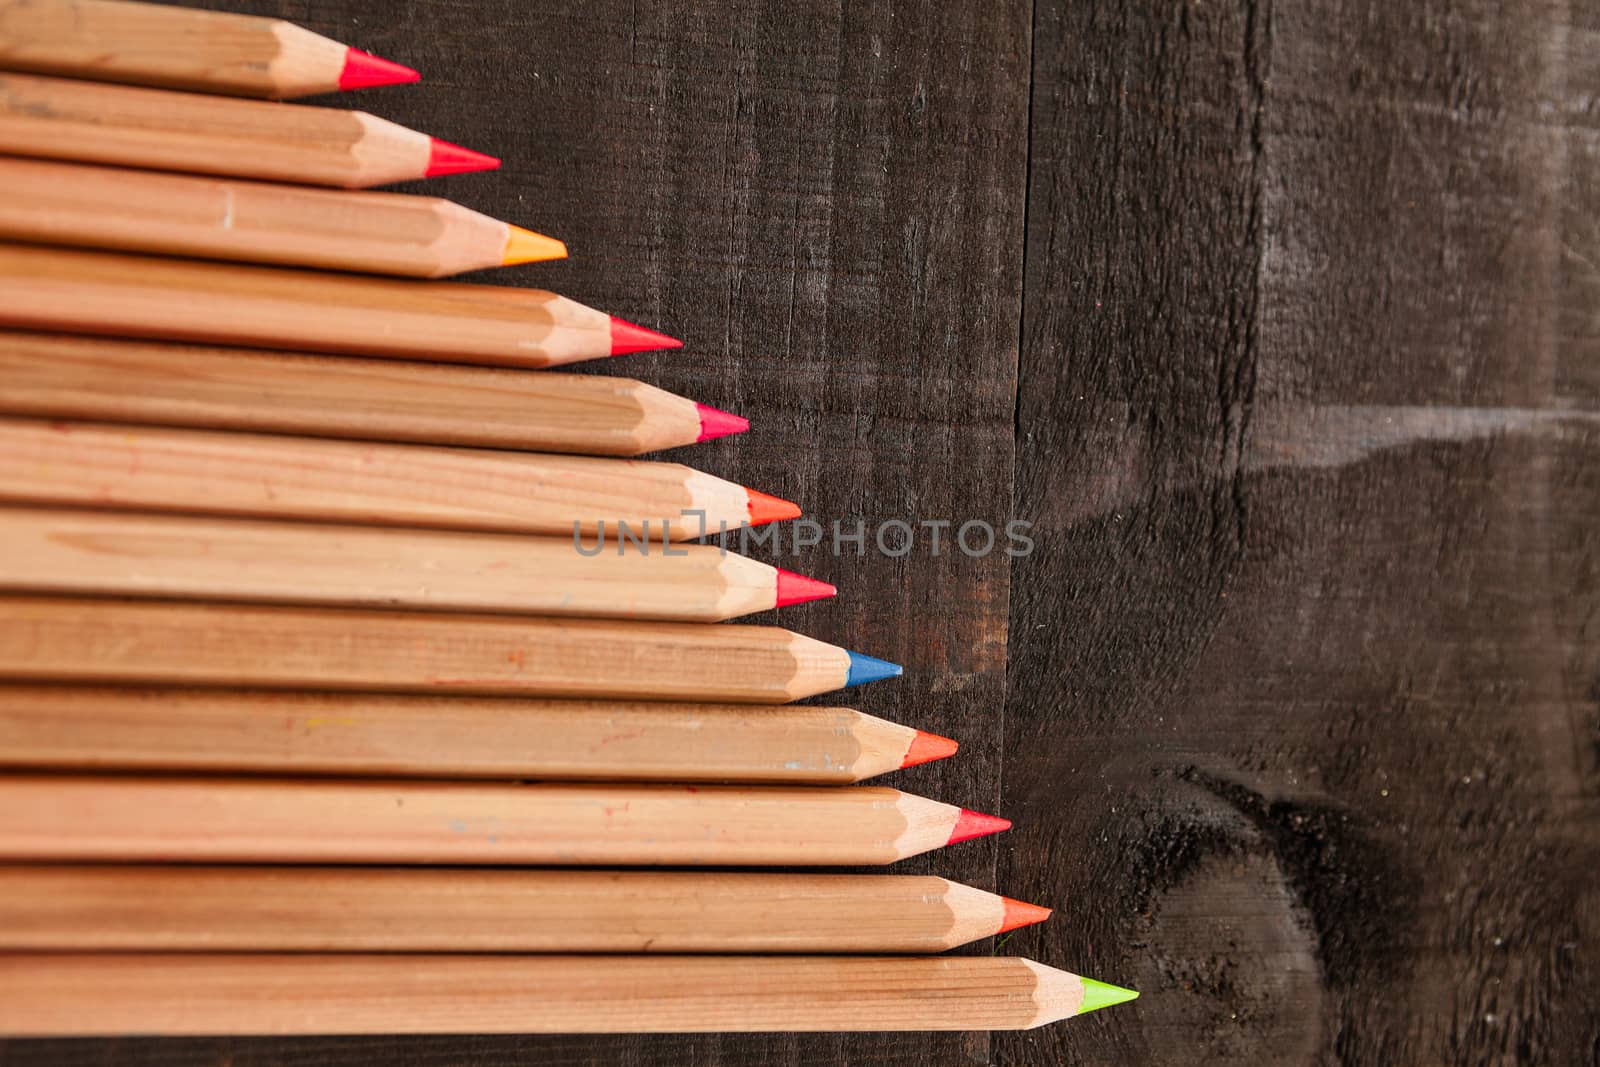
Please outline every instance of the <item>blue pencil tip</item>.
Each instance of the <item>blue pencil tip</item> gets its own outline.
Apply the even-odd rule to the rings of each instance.
[[[900,676],[903,668],[896,664],[854,652],[848,652],[849,662],[849,671],[844,687],[851,687],[867,683]]]

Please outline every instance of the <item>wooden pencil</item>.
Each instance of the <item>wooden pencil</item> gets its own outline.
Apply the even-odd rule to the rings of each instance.
[[[567,251],[560,241],[487,217],[444,199],[387,193],[339,191],[15,158],[0,158],[0,238],[50,244],[415,277],[434,278],[487,268],[565,257]]]
[[[412,69],[344,45],[282,20],[118,0],[0,0],[0,68],[86,79],[274,99],[418,81],[420,76]]]
[[[287,353],[54,334],[0,332],[0,413],[61,419],[153,424],[517,450],[627,456],[697,443],[745,431],[749,424],[739,417],[626,378]]]
[[[1009,828],[1008,821],[884,787],[753,787],[621,784],[531,784],[18,774],[0,776],[0,861],[532,865],[808,866],[881,865]]]
[[[960,1031],[1025,1030],[1130,1000],[1138,994],[1015,957],[735,956],[591,956],[17,953],[0,956],[0,1034],[11,1036],[482,1033]]]
[[[572,538],[553,538],[132,514],[0,507],[0,591],[151,597],[316,605],[503,612],[557,616],[713,622],[833,596],[834,586],[708,545],[694,545],[646,554],[636,549],[587,555],[576,552]]]
[[[933,876],[835,875],[565,870],[268,867],[74,866],[0,865],[0,950],[155,951],[774,953],[933,953],[1042,921],[1051,911]]]
[[[265,435],[0,417],[0,499],[16,503],[84,505],[239,516],[542,534],[565,538],[573,550],[615,554],[624,532],[659,555],[667,541],[692,540],[708,532],[796,517],[800,510],[792,504],[678,464]]]
[[[492,695],[777,704],[899,675],[900,667],[778,628],[732,624],[717,625],[156,602],[9,597],[0,599],[0,679],[92,683],[192,684],[223,687],[474,693]]]
[[[361,112],[87,82],[26,74],[0,74],[0,152],[15,155],[343,188],[358,188],[499,167],[499,160]]]
[[[839,707],[533,700],[448,696],[0,684],[0,766],[12,768],[314,775],[579,780],[706,781],[844,785],[952,755],[958,747],[953,740]]]
[[[648,349],[680,347],[680,342],[546,291],[458,283],[409,280],[0,243],[0,325],[27,329],[441,361],[541,368]]]

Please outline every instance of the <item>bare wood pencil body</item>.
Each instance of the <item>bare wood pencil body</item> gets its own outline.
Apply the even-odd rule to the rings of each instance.
[[[518,450],[624,456],[692,444],[707,436],[696,403],[634,380],[608,376],[552,373],[208,347],[83,336],[10,332],[0,334],[0,412],[60,419],[140,423]]]
[[[0,767],[410,777],[768,782],[778,784],[846,784],[954,753],[955,742],[845,708],[615,702],[373,694],[108,687],[0,685]]]
[[[882,787],[739,787],[597,784],[507,784],[318,780],[122,777],[16,774],[0,777],[0,861],[542,865],[803,866],[886,864],[960,840],[971,822],[960,808]]]
[[[0,499],[19,503],[107,506],[156,511],[182,511],[231,516],[417,526],[551,535],[575,544],[575,526],[583,532],[585,551],[598,551],[601,522],[615,547],[620,521],[636,536],[646,531],[659,554],[664,539],[690,540],[704,532],[697,514],[706,514],[706,530],[750,524],[752,495],[744,488],[677,464],[129,426],[0,418]]]
[[[70,599],[0,598],[0,678],[14,680],[207,685],[211,686],[499,694],[529,696],[780,704],[853,684],[852,652],[775,627],[614,621]]]
[[[570,537],[541,537],[97,512],[0,507],[0,591],[183,598],[314,605],[509,612],[535,615],[714,622],[780,607],[781,582],[795,580],[769,565],[708,545],[689,545],[648,555],[634,548],[581,555]]]
[[[237,99],[22,74],[0,74],[0,153],[121,166],[338,187],[358,188],[423,178],[436,171],[434,139],[365,112]]]
[[[1084,979],[1024,959],[1003,957],[530,956],[20,954],[0,955],[0,1033],[12,1036],[163,1034],[171,1035],[617,1032],[986,1030],[1027,1029],[1095,1008],[1086,1002]]]
[[[349,48],[284,21],[121,0],[0,0],[0,67],[80,78],[269,98],[337,91]]]
[[[1040,921],[1049,912],[944,879],[923,876],[687,873],[469,869],[104,866],[0,866],[0,950],[161,951],[651,952],[932,953],[993,935],[1014,924],[1019,907],[1028,911],[1024,922]]]
[[[455,362],[540,368],[613,355],[612,317],[549,292],[448,282],[427,282],[19,245],[0,244],[0,324],[17,328]]]
[[[0,238],[48,244],[428,278],[506,265],[515,231],[508,225],[443,199],[386,193],[337,191],[17,158],[0,158]]]

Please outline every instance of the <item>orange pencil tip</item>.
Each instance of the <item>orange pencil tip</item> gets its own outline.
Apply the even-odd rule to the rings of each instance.
[[[1009,898],[1002,897],[1004,908],[1002,925],[997,933],[1005,933],[1026,926],[1043,922],[1053,914],[1052,909]]]
[[[801,603],[832,597],[838,592],[832,584],[778,568],[776,582],[776,607],[781,608]]]
[[[430,138],[430,155],[425,177],[432,177],[497,169],[501,164],[500,159],[435,138]]]
[[[613,356],[649,350],[682,348],[682,341],[634,324],[613,316],[610,320],[611,332],[611,352]]]
[[[736,415],[702,404],[695,404],[700,424],[700,434],[697,439],[698,443],[730,435],[746,432],[749,428],[749,421]]]
[[[421,74],[413,69],[354,48],[348,48],[338,84],[341,91],[383,86],[414,83],[421,80]]]
[[[950,845],[1007,830],[1011,827],[1011,822],[1005,818],[984,814],[966,809],[962,809],[946,845]]]
[[[563,242],[513,225],[508,225],[508,235],[503,255],[502,266],[566,258],[569,252]]]
[[[903,769],[929,762],[952,757],[958,750],[958,743],[952,739],[924,731],[918,730],[900,766]]]
[[[801,509],[794,503],[750,489],[745,489],[748,499],[749,525],[756,525],[796,518],[801,515]]]

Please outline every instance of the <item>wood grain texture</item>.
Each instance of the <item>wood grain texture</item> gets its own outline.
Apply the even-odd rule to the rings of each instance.
[[[506,158],[504,171],[431,182],[427,189],[502,218],[537,203],[539,225],[570,239],[574,260],[508,274],[687,338],[686,352],[606,366],[754,418],[747,439],[707,446],[697,466],[799,500],[818,518],[1007,514],[1012,502],[1012,385],[1016,383],[1016,513],[1041,524],[1009,610],[1005,560],[801,556],[792,567],[841,585],[839,603],[802,609],[807,633],[870,646],[910,668],[902,683],[868,691],[865,708],[961,738],[962,758],[904,775],[915,791],[1018,818],[999,855],[1002,891],[1046,904],[1092,896],[1104,906],[1018,933],[1004,948],[1143,991],[1138,1003],[1023,1035],[442,1038],[9,1042],[5,1064],[622,1064],[1201,1063],[1319,1065],[1590,1063],[1600,1042],[1600,913],[1590,875],[1600,857],[1600,640],[1596,633],[1600,372],[1600,123],[1593,110],[1600,18],[1579,4],[1140,3],[854,4],[414,3],[400,23],[382,1],[216,3],[211,6],[285,16],[423,66],[428,88],[363,95],[363,107]],[[992,888],[993,845],[916,867]],[[1026,167],[1027,295],[1018,299]]]
[[[997,1061],[1010,1064],[1481,1064],[1593,1062],[1600,1038],[1596,828],[1600,429],[1595,318],[1597,116],[1584,100],[1596,76],[1596,17],[1562,5],[1245,3],[1213,5],[1040,4],[1035,43],[1032,158],[1016,483],[1020,509],[1038,522],[1039,551],[1014,569],[1005,808],[1019,823],[999,869],[1008,893],[1094,892],[1121,905],[1035,930],[1026,950],[1143,991],[1130,1010],[997,1042]]]

